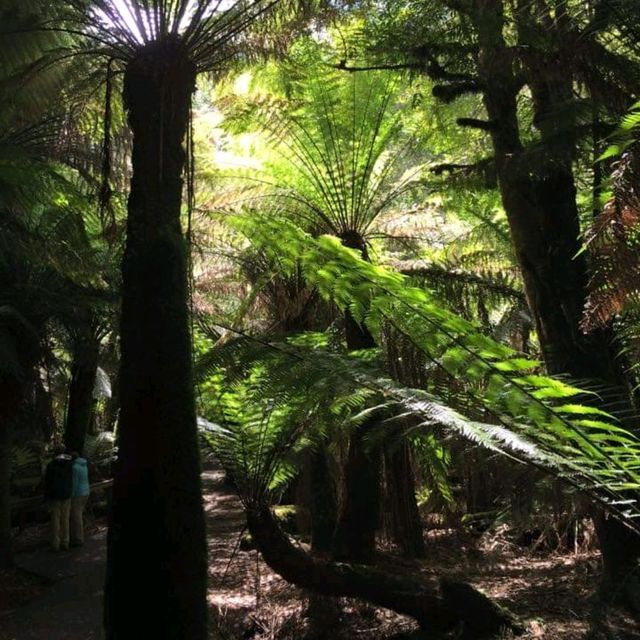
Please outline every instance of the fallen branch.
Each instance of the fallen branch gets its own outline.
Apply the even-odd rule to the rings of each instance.
[[[524,631],[522,624],[507,610],[498,605],[468,584],[445,579],[396,575],[374,566],[349,564],[326,561],[313,557],[301,548],[295,546],[281,529],[269,508],[264,506],[250,509],[247,514],[249,532],[267,564],[286,580],[300,587],[320,594],[338,597],[354,597],[414,618],[423,630],[435,635],[462,627],[465,638],[491,638],[507,629],[519,634]]]

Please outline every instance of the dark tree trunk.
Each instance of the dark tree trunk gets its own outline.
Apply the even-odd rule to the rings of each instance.
[[[104,418],[102,429],[108,431],[114,431],[118,420],[120,406],[119,391],[119,371],[115,370],[120,357],[119,352],[119,343],[117,331],[113,331],[107,343],[103,358],[106,362],[110,376],[111,386],[111,397],[107,398],[105,405]]]
[[[19,409],[23,390],[22,385],[17,381],[8,376],[0,374],[0,569],[12,566],[13,562],[11,539],[11,525],[10,492],[12,428]]]
[[[506,611],[466,584],[443,580],[438,581],[425,577],[399,576],[374,567],[326,562],[313,558],[298,547],[293,545],[278,526],[269,509],[265,507],[250,510],[248,514],[248,527],[252,537],[270,567],[288,581],[301,587],[326,595],[358,598],[412,617],[433,637],[462,623],[464,627],[464,637],[477,639],[495,636],[505,629],[512,629],[517,633],[522,631],[520,624]]]
[[[404,438],[396,447],[391,443],[385,454],[386,493],[385,498],[391,518],[391,532],[394,540],[408,557],[424,557],[426,551],[424,543],[423,526],[418,507],[416,495],[416,483],[413,465],[412,447]],[[394,379],[409,387],[422,388],[426,383],[425,373],[426,369],[423,354],[417,351],[414,345],[391,327],[386,325],[383,332],[386,354],[387,368]],[[391,433],[390,438],[395,438]]]
[[[56,428],[56,422],[53,409],[52,394],[45,388],[38,372],[34,381],[34,402],[35,406],[34,411],[34,421],[37,428],[37,432],[40,437],[44,436],[46,440],[50,439]]]
[[[309,462],[310,470],[310,500],[311,522],[311,541],[313,550],[321,552],[327,552],[331,550],[333,537],[336,526],[336,513],[337,509],[334,483],[329,466],[328,453],[324,444],[316,451],[312,452]]]
[[[329,456],[324,442],[316,451],[312,452],[308,461],[309,466],[311,526],[311,545],[312,551],[326,554],[331,551],[336,524],[337,505],[335,488],[329,465]],[[339,601],[334,597],[311,592],[309,598],[308,616],[309,620],[309,632],[307,636],[309,640],[319,640],[333,637],[339,624],[341,611]]]
[[[341,508],[333,542],[333,558],[344,560],[346,559],[358,562],[370,562],[375,552],[375,533],[379,525],[380,517],[380,450],[371,451],[366,442],[367,433],[378,423],[376,419],[369,419],[354,429],[349,440],[349,448],[344,473],[344,482]]]
[[[78,341],[74,349],[74,359],[72,363],[64,438],[65,444],[70,451],[83,452],[85,441],[91,422],[95,403],[93,395],[98,364],[99,344],[93,335],[87,335],[85,339]]]
[[[606,602],[613,602],[621,604],[636,616],[640,618],[640,565],[639,558],[640,554],[637,534],[615,519],[599,511],[594,518],[595,525],[603,560],[603,572],[599,589],[600,598]]]
[[[124,101],[133,135],[133,174],[128,206],[127,244],[123,264],[121,341],[119,457],[115,473],[109,531],[105,608],[106,640],[120,640],[140,637],[203,640],[207,637],[206,608],[207,559],[192,371],[188,300],[187,251],[180,224],[183,168],[186,156],[182,145],[186,132],[196,72],[179,41],[170,37],[146,45],[128,65],[124,79]]]
[[[534,155],[525,151],[519,136],[517,106],[519,83],[513,71],[512,50],[506,44],[503,34],[504,21],[502,0],[475,0],[472,15],[478,37],[478,71],[484,90],[484,100],[488,115],[502,199],[523,278],[529,306],[533,314],[548,371],[553,374],[567,374],[580,379],[594,379],[617,390],[614,395],[631,409],[631,404],[621,369],[615,361],[611,332],[603,330],[584,335],[579,328],[587,292],[588,272],[584,254],[578,255],[580,233],[575,184],[572,168],[573,139],[567,132],[567,124],[555,119],[556,107],[572,97],[571,75],[559,59],[542,59],[532,54],[525,58],[525,70],[534,105],[534,121],[541,134],[544,151]],[[612,520],[601,517],[598,527],[606,580],[617,580],[620,585],[633,585],[628,573],[634,570],[640,557],[640,538],[627,532]],[[624,560],[612,550],[621,545],[625,547]]]
[[[425,557],[426,553],[421,520],[415,493],[415,484],[411,453],[411,449],[408,442],[404,441],[398,446],[392,448],[385,453],[385,465],[391,520],[391,527],[393,539],[401,548],[404,555],[408,557],[419,558]]]
[[[336,559],[347,559],[360,562],[370,561],[375,552],[375,534],[380,518],[380,482],[381,466],[380,451],[366,449],[366,435],[375,424],[377,419],[369,419],[356,427],[350,437],[342,492],[342,501],[333,543],[333,554]],[[375,341],[369,330],[355,319],[348,309],[345,313],[345,328],[347,349],[351,351],[375,348]],[[363,239],[356,233],[345,234],[342,239],[343,245],[361,252],[363,259],[368,260],[367,250]]]
[[[4,414],[4,412],[0,412],[0,447],[0,569],[7,568],[11,566],[13,562],[11,538],[10,484],[11,468],[11,424]]]

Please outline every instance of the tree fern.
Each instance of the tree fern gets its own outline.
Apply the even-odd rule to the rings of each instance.
[[[478,332],[475,326],[443,308],[425,291],[409,287],[401,275],[362,261],[354,252],[341,247],[338,241],[325,237],[315,240],[291,224],[280,221],[259,221],[245,216],[233,222],[266,251],[278,251],[281,262],[301,266],[306,276],[320,292],[351,312],[374,331],[378,331],[383,321],[390,323],[451,378],[464,377],[474,402],[485,410],[488,420],[484,423],[466,420],[449,408],[413,390],[409,392],[389,381],[379,382],[381,388],[414,411],[424,412],[427,422],[440,422],[487,447],[493,448],[542,467],[589,493],[634,527],[639,527],[635,519],[640,512],[636,501],[628,492],[638,490],[640,479],[640,441],[594,404],[598,400],[594,392],[585,392],[567,381],[537,374],[540,364]]]

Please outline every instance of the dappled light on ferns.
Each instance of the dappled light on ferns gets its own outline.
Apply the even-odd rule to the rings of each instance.
[[[447,310],[429,292],[408,286],[404,276],[366,262],[331,237],[313,238],[290,223],[238,216],[232,223],[265,252],[278,252],[280,264],[293,268],[297,265],[322,294],[350,312],[375,333],[387,321],[450,378],[464,377],[472,403],[484,413],[484,420],[471,419],[427,391],[404,386],[390,379],[367,358],[333,353],[316,344],[313,348],[263,343],[253,358],[247,356],[245,340],[234,347],[249,377],[269,386],[270,411],[256,408],[257,415],[228,421],[225,438],[234,440],[242,433],[240,449],[234,449],[235,462],[252,448],[266,458],[261,462],[241,460],[241,466],[261,498],[277,476],[280,462],[313,430],[313,412],[305,402],[297,405],[307,419],[286,421],[275,407],[291,407],[288,392],[293,379],[316,394],[331,380],[330,392],[338,393],[338,385],[350,384],[380,398],[364,411],[375,411],[395,407],[395,413],[412,415],[426,432],[436,426],[456,432],[486,448],[539,467],[587,493],[636,530],[640,530],[640,506],[628,493],[640,487],[640,442],[609,414],[595,406],[596,392],[579,388],[567,380],[540,375],[540,364],[480,333],[476,326]],[[229,369],[219,360],[214,367],[220,377],[232,370],[243,379],[237,364]],[[213,362],[222,356],[212,351]]]

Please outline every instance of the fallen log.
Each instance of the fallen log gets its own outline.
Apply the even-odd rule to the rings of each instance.
[[[401,576],[373,566],[331,562],[314,557],[295,545],[282,530],[268,507],[262,506],[247,510],[248,530],[267,564],[287,581],[300,587],[323,595],[357,598],[414,618],[431,639],[454,629],[461,629],[463,638],[474,639],[491,638],[507,630],[519,635],[524,632],[524,627],[511,612],[497,604],[468,584],[444,578]]]

